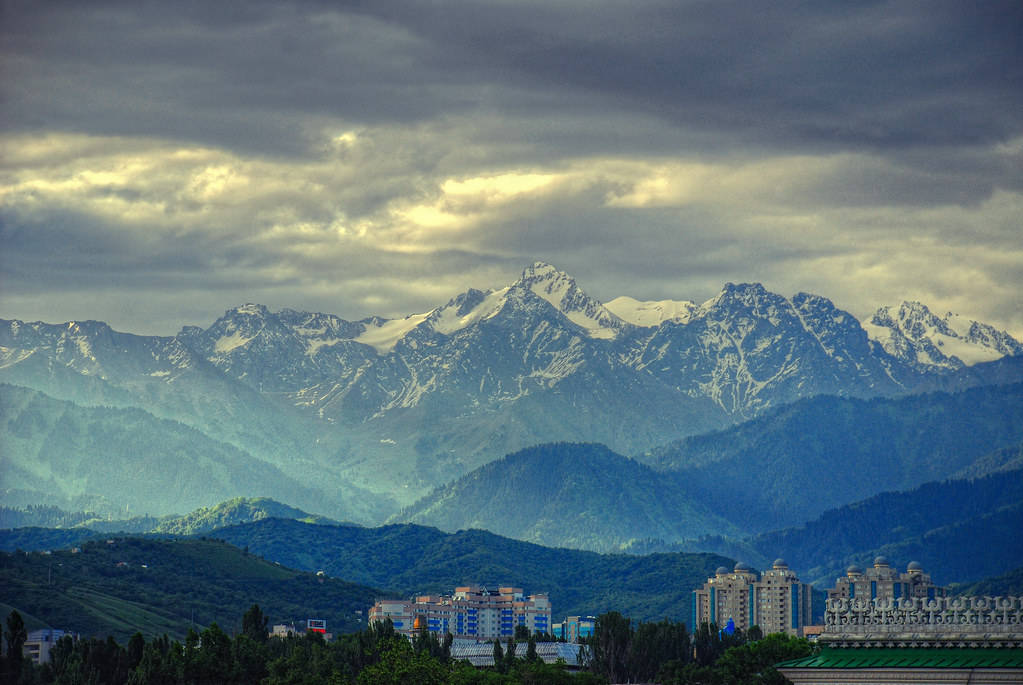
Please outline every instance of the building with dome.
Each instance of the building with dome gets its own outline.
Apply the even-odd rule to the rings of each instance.
[[[878,556],[874,561],[872,567],[865,570],[853,564],[847,568],[845,576],[837,579],[835,587],[828,590],[828,599],[889,599],[912,598],[931,599],[942,598],[947,595],[946,589],[933,583],[929,574],[925,573],[920,563],[915,561],[910,562],[905,573],[900,573],[892,567],[886,557]]]
[[[759,574],[747,564],[740,562],[731,570],[721,566],[702,588],[693,592],[691,626],[694,631],[701,623],[713,623],[724,627],[731,618],[736,627],[744,630],[756,625],[766,634],[779,632],[802,637],[802,628],[812,622],[811,585],[801,582],[783,559],[777,559],[769,569]]]

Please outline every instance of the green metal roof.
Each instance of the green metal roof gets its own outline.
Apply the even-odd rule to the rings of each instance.
[[[779,663],[775,668],[837,668],[856,669],[879,668],[940,668],[957,669],[980,668],[1023,668],[1023,649],[1012,648],[825,648],[815,656]]]

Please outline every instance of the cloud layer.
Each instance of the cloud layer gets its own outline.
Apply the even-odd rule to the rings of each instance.
[[[236,3],[6,3],[0,21],[3,132],[0,141],[0,316],[53,321],[93,317],[136,332],[170,333],[246,301],[330,312],[353,318],[424,311],[469,287],[503,286],[534,258],[549,261],[577,276],[596,297],[705,299],[727,281],[758,281],[784,294],[814,291],[863,317],[882,304],[912,299],[986,320],[1023,336],[1023,226],[1023,12],[1018,3],[804,3],[512,2]]]

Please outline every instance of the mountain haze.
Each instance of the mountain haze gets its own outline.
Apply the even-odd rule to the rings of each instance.
[[[256,459],[231,445],[214,441],[197,430],[174,421],[159,419],[141,410],[80,406],[20,387],[0,384],[0,435],[3,487],[39,499],[97,506],[106,511],[160,515],[192,510],[206,503],[246,493],[269,492],[293,501],[311,501],[323,509],[336,506],[322,493],[302,485],[272,465]]]
[[[103,322],[79,321],[55,324],[0,321],[0,381],[29,388],[85,408],[139,409],[158,419],[176,421],[281,473],[313,502],[327,500],[334,505],[310,507],[341,519],[377,523],[438,487],[506,454],[547,442],[598,442],[621,454],[639,454],[676,439],[728,427],[801,399],[823,394],[867,398],[1023,380],[1023,358],[1011,336],[973,322],[960,337],[985,353],[955,356],[961,363],[922,363],[917,350],[930,335],[936,348],[952,350],[951,336],[935,325],[913,333],[914,346],[884,344],[897,334],[865,326],[822,296],[800,293],[788,299],[757,284],[726,284],[718,295],[699,305],[682,299],[643,303],[623,296],[605,305],[588,295],[570,275],[537,261],[512,284],[490,290],[467,290],[432,310],[400,319],[373,317],[349,322],[336,316],[248,304],[229,310],[207,328],[186,325],[176,337],[140,336],[114,331]],[[196,504],[211,505],[229,495],[269,495],[306,506],[275,491],[222,492]],[[169,512],[179,506],[168,494],[149,509]]]
[[[696,436],[647,452],[638,458],[657,468],[670,471],[689,483],[697,498],[720,511],[739,512],[731,521],[749,531],[762,531],[798,525],[835,506],[865,498],[881,491],[913,488],[926,482],[949,478],[985,455],[1023,441],[1023,384],[974,388],[957,393],[932,393],[892,399],[869,399],[821,397],[802,400],[724,431]]]
[[[736,534],[739,530],[719,515],[693,501],[683,482],[668,478],[646,466],[615,453],[601,445],[560,443],[529,448],[496,460],[439,489],[399,513],[394,520],[435,526],[448,531],[479,527],[507,537],[553,546],[613,552],[635,537],[685,538],[708,533]]]

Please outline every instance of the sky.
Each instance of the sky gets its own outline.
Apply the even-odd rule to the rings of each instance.
[[[184,325],[207,326],[228,309],[247,302],[360,318],[426,312],[469,288],[502,288],[536,260],[554,263],[595,298],[707,300],[727,282],[758,282],[787,297],[801,291],[821,294],[862,319],[881,306],[912,300],[991,323],[1023,339],[1023,2],[784,2],[565,0],[273,2],[0,1],[0,317],[52,322],[97,319],[134,333],[172,335]]]

